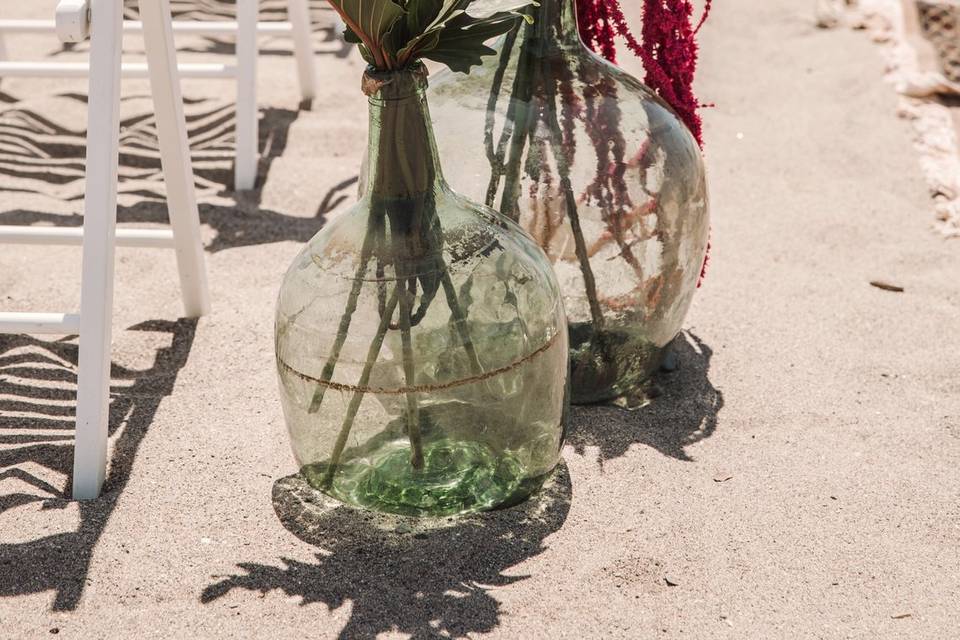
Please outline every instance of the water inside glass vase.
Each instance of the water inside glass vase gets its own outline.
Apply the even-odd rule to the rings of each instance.
[[[563,430],[567,345],[564,316],[555,279],[542,253],[512,222],[451,192],[444,182],[424,97],[425,73],[380,77],[367,73],[371,84],[369,158],[363,198],[311,240],[287,273],[277,310],[277,360],[285,415],[301,471],[312,486],[352,505],[407,515],[452,515],[512,504],[533,492],[557,463]]]
[[[454,189],[491,206],[517,221],[548,255],[560,283],[569,320],[573,402],[584,403],[614,400],[633,406],[644,401],[643,387],[658,367],[665,346],[676,336],[692,300],[705,251],[709,224],[705,174],[697,142],[671,109],[636,79],[592,53],[579,39],[573,0],[545,0],[534,12],[534,22],[498,40],[497,53],[467,77],[443,72],[434,77],[428,93],[441,154],[460,152],[462,160],[448,167],[447,178]]]

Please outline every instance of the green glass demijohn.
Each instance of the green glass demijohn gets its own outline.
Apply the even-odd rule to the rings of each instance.
[[[577,404],[619,399],[629,405],[643,402],[642,385],[660,364],[664,347],[676,336],[691,303],[704,260],[709,230],[707,190],[701,153],[695,139],[670,107],[639,81],[590,51],[579,39],[573,0],[541,0],[539,7],[528,9],[535,20],[498,39],[496,53],[466,76],[445,71],[433,77],[428,95],[441,155],[449,160],[447,178],[455,190],[498,209],[528,231],[549,256],[561,286],[570,327],[572,400]]]
[[[282,402],[293,449],[304,476],[312,486],[348,504],[386,512],[414,515],[452,515],[517,503],[538,488],[557,463],[563,436],[568,365],[566,321],[557,282],[544,252],[514,222],[451,191],[443,178],[427,109],[425,68],[420,65],[387,74],[369,70],[363,79],[371,116],[365,190],[357,204],[325,226],[301,251],[285,275],[276,308],[275,343]]]

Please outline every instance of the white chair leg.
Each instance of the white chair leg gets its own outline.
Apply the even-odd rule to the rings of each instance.
[[[197,317],[209,312],[210,302],[201,238],[190,151],[183,110],[173,37],[169,0],[139,0],[143,26],[143,33],[157,123],[159,144],[167,197],[169,217],[173,232],[185,313],[189,317]]]
[[[257,54],[257,34],[258,0],[237,0],[236,5],[238,27],[236,44],[237,66],[237,78],[235,190],[253,189],[255,185],[257,170],[258,135],[256,78]]]
[[[302,98],[308,101],[314,99],[316,95],[316,67],[312,39],[312,27],[308,4],[308,0],[287,0],[288,14],[292,29],[292,36]]]
[[[8,59],[8,55],[4,37],[2,33],[0,33],[0,62],[6,61]],[[0,75],[0,84],[2,84],[3,77]]]
[[[78,395],[73,484],[73,496],[77,499],[92,499],[98,495],[105,477],[108,429],[112,309],[118,165],[121,49],[122,45],[122,3],[115,0],[91,0],[91,40],[86,169],[79,350]]]

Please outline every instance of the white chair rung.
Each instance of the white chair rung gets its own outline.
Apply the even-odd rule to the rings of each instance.
[[[181,21],[174,21],[173,32],[177,34],[205,36],[226,35],[235,35],[238,29],[238,23],[234,21],[211,21],[207,22]],[[0,32],[11,34],[53,33],[56,31],[56,24],[54,20],[24,19],[0,19]],[[292,23],[286,21],[278,22],[260,22],[257,26],[257,34],[262,35],[286,35],[291,33],[293,29]],[[143,32],[143,25],[141,21],[125,21],[123,27],[124,33],[139,34]]]
[[[0,312],[0,333],[11,334],[78,334],[80,330],[80,316],[76,314],[47,313],[9,312]]]
[[[81,245],[83,241],[83,227],[52,227],[0,225],[0,244],[56,245],[75,246]],[[121,247],[172,248],[176,245],[172,229],[116,228],[115,244]]]
[[[80,314],[0,312],[0,333],[78,334],[77,410],[73,468],[73,497],[88,500],[98,496],[106,476],[114,277],[114,250],[116,246],[171,247],[175,250],[185,314],[195,318],[208,312],[210,305],[191,158],[179,82],[180,77],[237,78],[237,105],[235,189],[250,189],[256,184],[258,134],[256,91],[257,33],[289,32],[293,40],[302,94],[306,100],[315,97],[316,83],[307,0],[287,0],[290,24],[257,24],[258,0],[237,0],[236,22],[173,24],[169,0],[139,0],[142,23],[123,21],[124,3],[119,0],[59,0],[55,21],[24,21],[0,20],[0,76],[89,77],[83,227],[56,228],[0,226],[0,243],[82,245]],[[150,78],[171,229],[116,229],[121,75]],[[12,32],[23,32],[55,30],[62,42],[78,42],[91,37],[89,63],[28,63],[7,61],[3,35]],[[173,33],[235,33],[237,65],[177,63]],[[148,64],[121,64],[122,37],[125,30],[141,32]]]
[[[89,76],[89,64],[82,62],[73,63],[63,62],[8,62],[0,62],[0,77],[45,77],[84,78]],[[183,63],[178,65],[178,75],[183,78],[237,78],[237,65],[231,65],[215,63]],[[149,71],[146,63],[122,63],[122,76],[126,78],[149,78]]]
[[[90,64],[44,64],[0,62],[0,75],[5,71],[26,75],[89,76],[83,227],[0,226],[0,243],[82,245],[80,314],[0,312],[0,333],[78,334],[77,410],[73,468],[73,498],[82,499],[96,498],[105,479],[108,430],[115,246],[172,247],[176,255],[185,315],[196,318],[208,312],[210,305],[193,174],[179,79],[189,69],[205,77],[236,76],[236,68],[222,65],[177,65],[169,0],[139,0],[147,64],[126,65],[127,71],[150,79],[170,222],[170,229],[116,228],[119,160],[121,51],[123,3],[118,0],[60,0],[57,10],[58,35],[65,41],[78,41],[90,34]],[[242,5],[256,0],[240,0]]]
[[[258,22],[258,0],[236,0],[236,20],[198,21],[172,21],[168,28],[171,36],[178,34],[234,36],[236,40],[236,65],[200,64],[182,64],[177,67],[177,77],[210,79],[219,78],[235,79],[237,83],[237,114],[234,189],[240,191],[255,188],[258,164],[258,119],[256,77],[258,35],[289,35],[292,41],[302,99],[312,101],[317,95],[316,65],[312,39],[311,17],[307,0],[287,0],[288,22]],[[89,73],[89,66],[83,63],[18,63],[5,61],[3,34],[15,33],[56,32],[63,42],[80,42],[89,35],[91,9],[96,0],[60,0],[54,20],[28,20],[0,19],[0,77],[86,77]],[[119,39],[126,33],[145,34],[144,21],[122,21],[117,29]],[[146,78],[148,73],[145,65],[138,63],[123,63],[122,77]]]
[[[56,28],[54,20],[24,19],[0,19],[0,32],[11,34],[24,34],[54,32]]]

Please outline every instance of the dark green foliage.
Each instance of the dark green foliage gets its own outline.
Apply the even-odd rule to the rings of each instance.
[[[535,2],[528,0],[328,0],[346,23],[345,41],[358,44],[362,56],[368,63],[379,70],[386,71],[407,68],[420,59],[429,59],[445,64],[455,71],[468,72],[470,67],[481,63],[481,56],[495,53],[483,42],[509,31],[522,19],[528,19],[518,11]]]

